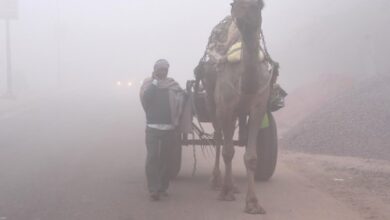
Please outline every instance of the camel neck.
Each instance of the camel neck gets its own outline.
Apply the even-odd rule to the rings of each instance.
[[[242,34],[243,47],[244,59],[245,61],[244,62],[248,61],[253,62],[257,61],[259,54],[259,49],[260,45],[259,40],[258,31],[255,31],[255,32],[248,34]]]
[[[260,77],[258,73],[258,69],[259,49],[260,46],[258,37],[255,31],[253,34],[247,35],[242,35],[243,45],[243,50],[242,63],[244,66],[244,71],[241,80],[241,91],[245,94],[254,94],[258,91],[259,87],[259,83]]]

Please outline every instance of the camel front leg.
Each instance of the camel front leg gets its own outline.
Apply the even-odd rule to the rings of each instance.
[[[215,190],[217,190],[221,189],[222,185],[222,177],[220,169],[220,160],[221,150],[222,134],[220,130],[216,130],[215,133],[216,146],[215,147],[216,151],[215,152],[215,162],[212,174],[211,183],[211,188]]]
[[[234,194],[236,191],[236,189],[233,183],[232,164],[232,160],[234,156],[235,152],[233,140],[233,138],[235,127],[235,119],[231,116],[233,115],[229,115],[229,117],[223,117],[223,122],[221,119],[222,124],[223,136],[224,141],[222,155],[224,160],[225,166],[225,174],[223,182],[223,186],[220,194],[219,199],[225,201],[231,201],[235,200],[235,198]]]
[[[245,153],[244,158],[247,174],[248,188],[246,198],[246,203],[245,212],[252,214],[265,214],[265,210],[259,205],[255,190],[255,173],[257,166],[257,141],[258,133],[260,129],[262,120],[265,113],[265,107],[264,110],[251,111],[249,119],[249,127],[248,142]]]

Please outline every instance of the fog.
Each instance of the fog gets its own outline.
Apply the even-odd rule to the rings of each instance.
[[[121,0],[113,1],[39,0],[33,1],[19,0],[19,19],[11,21],[11,36],[12,58],[15,89],[20,91],[51,90],[59,85],[63,87],[99,85],[98,87],[109,87],[117,80],[122,79],[141,80],[150,74],[154,61],[160,58],[167,58],[171,63],[171,76],[183,83],[193,77],[192,71],[203,54],[211,30],[230,10],[229,1],[225,0],[212,1],[200,0],[143,1]],[[263,27],[271,56],[282,64],[280,81],[288,90],[298,87],[303,82],[324,74],[351,74],[384,72],[388,67],[389,45],[386,40],[390,38],[388,25],[390,18],[389,11],[390,3],[384,0],[348,0],[339,2],[299,0],[295,1],[284,0],[266,1],[263,18]],[[4,91],[5,69],[5,49],[0,49],[0,89]],[[5,48],[5,32],[4,22],[0,21],[0,48]]]
[[[237,202],[219,202],[217,193],[210,189],[210,178],[213,172],[217,184],[217,169],[213,170],[215,154],[213,146],[191,147],[177,145],[168,158],[175,172],[167,196],[158,204],[151,204],[145,176],[145,159],[148,153],[145,141],[145,115],[139,99],[140,82],[151,75],[155,61],[163,57],[170,62],[170,75],[184,87],[187,80],[194,79],[193,70],[203,55],[212,28],[230,13],[230,0],[18,0],[18,18],[10,21],[10,44],[12,63],[12,95],[7,93],[7,77],[6,22],[2,18],[4,11],[0,7],[0,220],[86,220],[225,219],[260,219],[243,213],[245,201],[250,202],[249,211],[257,211],[257,200],[268,211],[266,219],[312,220],[363,219],[390,220],[390,147],[390,92],[388,72],[390,68],[390,0],[264,0],[266,5],[263,11],[263,30],[270,55],[281,67],[278,81],[289,94],[284,108],[276,113],[268,113],[268,124],[258,132],[256,174],[266,172],[272,180],[254,184],[259,200],[254,198],[244,199],[247,186],[246,168],[243,161],[245,149],[237,147],[233,161],[234,185],[222,199],[231,200],[236,195]],[[206,136],[212,138],[211,125],[204,123]],[[14,0],[0,0],[0,5]],[[234,194],[237,188],[242,194]]]

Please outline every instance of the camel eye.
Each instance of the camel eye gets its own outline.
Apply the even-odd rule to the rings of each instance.
[[[255,13],[259,11],[259,9],[255,6],[251,7],[248,9],[248,10],[252,12],[253,13]]]

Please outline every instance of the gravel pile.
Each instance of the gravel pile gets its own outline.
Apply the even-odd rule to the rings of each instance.
[[[390,160],[390,77],[378,76],[365,82],[344,94],[329,102],[322,108],[308,117],[286,133],[281,141],[282,148],[310,153],[327,154],[341,156],[351,156],[376,159]]]

